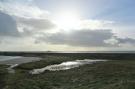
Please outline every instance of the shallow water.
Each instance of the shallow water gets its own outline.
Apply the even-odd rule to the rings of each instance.
[[[41,58],[37,57],[30,57],[16,56],[0,56],[0,64],[5,64],[12,65],[17,64],[28,63],[29,62],[41,60]]]
[[[78,67],[82,65],[88,64],[92,64],[98,62],[99,62],[103,61],[101,62],[106,61],[108,60],[93,60],[89,59],[85,59],[83,60],[78,60],[72,61],[64,62],[60,64],[46,66],[46,67],[38,69],[34,69],[31,71],[29,72],[32,74],[38,74],[42,73],[47,70],[51,71],[55,71],[66,70],[73,68]]]
[[[17,59],[22,57],[20,56],[0,56],[0,62],[3,61],[12,60]]]
[[[18,66],[19,64],[26,63],[34,61],[38,61],[42,59],[38,57],[30,57],[16,56],[0,56],[0,64],[4,64],[9,65],[11,66],[7,68],[8,72],[11,73],[15,73],[15,72],[14,68]]]
[[[15,73],[15,72],[14,68],[18,66],[18,64],[13,64],[15,65],[9,65],[11,66],[7,68],[9,74],[10,73]]]

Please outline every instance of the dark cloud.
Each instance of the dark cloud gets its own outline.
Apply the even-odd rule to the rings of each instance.
[[[135,39],[127,38],[122,38],[124,39],[118,38],[116,38],[120,41],[118,42],[124,44],[122,43],[126,43],[135,44]]]
[[[47,42],[53,44],[58,44],[62,45],[64,44],[72,46],[88,47],[110,47],[119,46],[119,44],[128,43],[126,42],[130,43],[134,43],[135,45],[135,39],[127,38],[124,39],[120,38],[118,38],[114,33],[113,34],[111,30],[90,30],[83,29],[81,30],[74,30],[70,33],[61,32],[52,34],[46,34],[43,36],[37,39],[36,42],[38,43],[37,41],[43,42]],[[110,41],[106,42],[104,41],[108,40]],[[113,38],[113,40],[109,40],[112,39]]]
[[[54,44],[65,44],[75,46],[88,46],[86,47],[93,46],[105,46],[108,44],[104,43],[104,40],[106,40],[112,37],[113,35],[110,30],[73,30],[72,32],[68,34],[69,33],[61,32],[57,33],[48,35],[47,33],[45,36],[38,39],[39,40],[47,42]]]
[[[0,12],[0,36],[18,36],[19,32],[18,33],[16,22],[12,17],[4,13]]]
[[[31,19],[25,18],[20,18],[18,19],[19,23],[20,23],[27,26],[31,27],[37,30],[41,30],[42,29],[43,30],[50,29],[55,27],[55,24],[51,21],[47,19],[41,19],[29,18]]]

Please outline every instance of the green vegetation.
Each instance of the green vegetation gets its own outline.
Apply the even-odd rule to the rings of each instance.
[[[6,86],[6,77],[8,73],[6,69],[8,66],[6,65],[0,65],[0,89],[5,86]]]
[[[16,73],[14,74],[9,74],[3,69],[7,68],[3,66],[0,66],[0,73],[1,77],[0,78],[0,82],[4,81],[3,82],[4,85],[0,87],[4,89],[135,89],[135,60],[112,60],[105,62],[101,62],[89,65],[85,65],[77,68],[69,69],[71,70],[59,71],[55,71],[53,72],[49,71],[45,71],[44,73],[37,75],[32,75],[28,73],[29,71],[30,70],[36,68],[40,68],[44,67],[48,65],[54,64],[58,64],[64,61],[68,61],[72,60],[81,59],[76,57],[76,59],[72,58],[73,57],[55,56],[45,56],[44,59],[46,60],[41,60],[41,61],[22,64],[16,68],[15,67]],[[6,82],[5,80],[6,78]],[[0,84],[1,86],[1,82]]]

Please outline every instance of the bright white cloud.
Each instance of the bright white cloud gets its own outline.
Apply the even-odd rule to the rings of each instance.
[[[97,20],[93,20],[89,19],[91,20],[82,20],[80,23],[80,24],[79,28],[84,29],[100,29],[98,28],[102,29],[106,29],[108,27],[109,29],[110,25],[114,25],[112,24],[115,22],[111,21]]]
[[[114,37],[111,38],[103,41],[105,42],[105,43],[113,45],[117,44],[120,45],[118,43],[120,42]]]
[[[25,1],[17,0],[12,1],[14,0],[6,0],[8,1],[4,1],[0,2],[0,7],[1,11],[5,12],[13,16],[25,18],[44,18],[48,17],[49,12],[47,11],[42,10],[36,6],[30,3],[28,2],[30,1],[23,2]]]

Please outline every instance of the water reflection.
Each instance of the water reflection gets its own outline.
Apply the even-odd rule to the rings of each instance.
[[[106,60],[96,60],[87,59],[83,60],[78,60],[66,62],[60,63],[62,64],[50,65],[40,69],[34,69],[31,71],[29,72],[32,74],[38,74],[42,73],[46,70],[53,71],[66,70],[77,67],[82,66],[80,65],[90,64],[103,61],[108,61]]]

